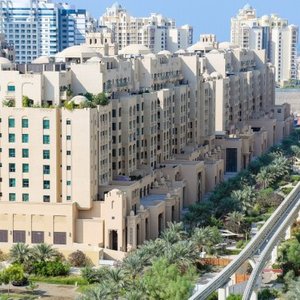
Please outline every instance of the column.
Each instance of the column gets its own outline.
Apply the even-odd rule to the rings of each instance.
[[[257,290],[253,290],[252,294],[251,295],[250,300],[258,300],[258,295]]]
[[[276,263],[278,256],[278,245],[276,245],[273,250],[271,256],[271,262],[272,264]]]
[[[291,226],[289,226],[286,231],[285,236],[285,240],[287,240],[291,239]]]
[[[227,287],[221,287],[223,288],[219,288],[218,291],[218,300],[226,300],[227,298]]]

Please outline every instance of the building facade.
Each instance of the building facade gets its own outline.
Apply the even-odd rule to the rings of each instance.
[[[245,168],[254,157],[260,155],[284,136],[289,134],[290,127],[289,106],[274,106],[274,70],[264,59],[264,52],[222,47],[214,50],[204,56],[196,51],[172,54],[165,50],[156,55],[142,45],[124,47],[121,55],[102,55],[103,45],[111,42],[96,36],[96,43],[87,39],[86,45],[69,47],[59,54],[59,62],[53,63],[39,59],[33,64],[14,64],[0,60],[0,96],[4,101],[0,111],[1,118],[0,129],[0,178],[0,249],[9,249],[13,243],[22,242],[30,244],[45,242],[53,245],[66,254],[78,249],[85,251],[96,264],[100,258],[121,259],[129,250],[134,249],[146,240],[158,237],[170,221],[180,221],[182,209],[204,199],[205,194],[213,190],[216,185],[223,181],[225,173],[235,173]],[[102,105],[92,105],[87,95],[104,93],[110,101]]]
[[[273,14],[268,16],[257,17],[256,12],[250,5],[246,5],[244,8],[240,9],[236,17],[231,18],[231,42],[243,48],[254,49],[258,50],[265,49],[270,62],[276,67],[276,82],[283,85],[289,81],[297,79],[297,51],[299,30],[297,26],[288,24],[288,20],[280,18],[279,16]]]
[[[1,32],[5,34],[7,42],[14,45],[16,55],[15,59],[17,63],[28,63],[41,56],[54,56],[57,52],[74,45],[84,43],[85,39],[85,34],[88,29],[88,21],[89,17],[84,9],[77,9],[67,4],[57,4],[49,0],[27,0],[25,1],[17,0],[15,1],[2,1],[0,7],[1,13],[0,17],[1,27]]]
[[[159,14],[153,14],[149,17],[132,17],[120,4],[114,4],[113,6],[107,9],[100,19],[100,26],[108,28],[113,32],[115,42],[119,45],[120,50],[129,45],[134,44],[142,44],[151,49],[151,51],[156,53],[165,50],[175,52],[180,49],[185,49],[192,45],[193,41],[193,28],[187,25],[180,27],[176,27],[176,23],[173,19],[167,18]]]

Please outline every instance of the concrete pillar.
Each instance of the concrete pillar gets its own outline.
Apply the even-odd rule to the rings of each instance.
[[[252,294],[251,295],[250,300],[258,300],[258,294],[257,290],[253,290]]]
[[[271,256],[271,262],[272,264],[276,263],[278,256],[278,245],[276,245],[273,250]]]
[[[287,240],[291,239],[291,226],[289,226],[286,231],[285,236],[285,240]]]
[[[226,287],[219,288],[218,291],[218,300],[226,300],[228,295],[227,292],[227,287],[225,286]]]

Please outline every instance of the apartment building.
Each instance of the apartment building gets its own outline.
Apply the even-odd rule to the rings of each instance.
[[[109,28],[113,33],[115,42],[119,45],[120,50],[129,45],[134,44],[141,44],[146,46],[153,52],[157,53],[163,50],[167,50],[174,52],[180,49],[185,49],[193,44],[193,29],[191,26],[187,25],[180,27],[176,27],[175,20],[163,16],[159,14],[152,14],[148,17],[133,17],[120,5],[116,3],[111,7],[107,8],[105,13],[101,17],[99,22],[101,27]]]
[[[6,39],[8,43],[14,45],[16,55],[15,59],[17,63],[25,63],[30,62],[41,56],[54,56],[57,52],[74,45],[78,45],[84,43],[86,30],[90,30],[89,25],[89,17],[84,9],[78,9],[65,3],[57,4],[49,0],[22,0],[8,1],[6,0],[1,2],[1,18],[0,22],[1,32],[5,34]]]
[[[128,250],[134,249],[148,239],[158,237],[170,221],[179,221],[182,209],[198,201],[224,179],[225,171],[234,173],[246,167],[253,157],[262,153],[273,143],[289,133],[289,106],[274,106],[274,73],[272,67],[265,63],[262,53],[248,50],[221,48],[204,56],[196,52],[184,52],[173,54],[166,50],[155,55],[143,45],[132,45],[125,47],[120,55],[102,56],[103,46],[89,46],[90,42],[88,38],[86,44],[65,49],[56,56],[57,62],[46,61],[44,57],[31,64],[14,64],[8,61],[0,61],[0,96],[4,101],[0,111],[0,163],[0,249],[9,249],[13,243],[20,242],[31,244],[45,242],[53,245],[66,254],[78,249],[85,251],[96,264],[100,258],[122,259]],[[109,100],[109,104],[95,106],[84,96],[87,92],[95,94],[104,92]],[[68,110],[62,106],[66,101],[72,103],[74,109]],[[29,98],[30,107],[23,107],[24,96]],[[239,92],[238,97],[233,89],[237,84]],[[264,116],[255,112],[265,110]],[[263,88],[267,91],[260,95]],[[222,131],[216,134],[216,128]]]
[[[265,49],[269,60],[276,67],[276,73],[275,77],[277,83],[283,85],[290,80],[297,79],[297,50],[299,30],[297,26],[288,24],[288,20],[281,18],[277,15],[273,14],[268,16],[257,17],[256,10],[249,5],[247,5],[240,9],[236,17],[231,18],[231,41],[232,43],[244,48],[260,50]]]

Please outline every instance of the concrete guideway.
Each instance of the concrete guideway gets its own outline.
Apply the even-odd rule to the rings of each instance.
[[[212,280],[200,290],[195,293],[189,300],[205,300],[215,291],[226,286],[230,280],[231,276],[238,270],[243,263],[251,259],[255,256],[259,256],[245,291],[243,300],[250,300],[257,278],[264,267],[274,247],[277,245],[288,226],[292,223],[297,216],[300,206],[300,182],[297,185],[281,204],[267,221],[256,235],[235,259],[226,267]]]

